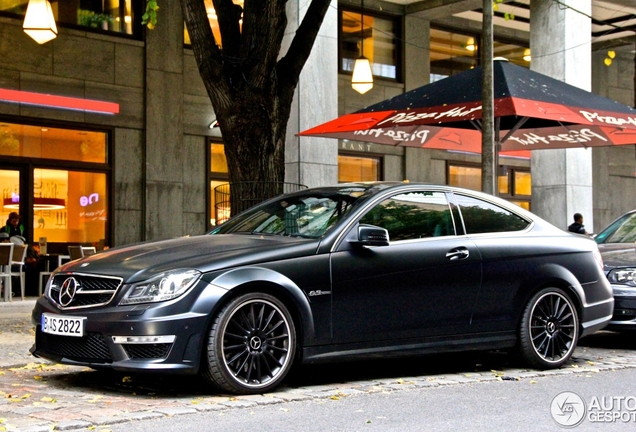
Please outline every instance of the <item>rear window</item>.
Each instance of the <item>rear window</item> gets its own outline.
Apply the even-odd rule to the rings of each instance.
[[[498,232],[519,231],[524,229],[530,224],[525,219],[508,210],[486,201],[462,195],[456,195],[467,234],[491,233]]]

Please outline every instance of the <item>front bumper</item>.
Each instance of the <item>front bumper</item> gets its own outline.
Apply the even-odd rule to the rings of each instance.
[[[169,370],[174,373],[194,374],[198,372],[200,366],[202,350],[212,310],[211,306],[201,307],[186,299],[177,300],[170,303],[157,303],[119,307],[115,306],[69,310],[61,310],[44,296],[37,301],[32,314],[32,321],[36,328],[35,342],[30,351],[35,356],[63,364],[76,365],[130,372]],[[85,317],[83,337],[62,336],[44,333],[40,321],[43,313],[56,314],[68,317]],[[208,298],[207,304],[215,304]]]
[[[615,303],[613,315],[608,326],[608,329],[613,330],[636,330],[636,288],[632,287],[627,287],[623,285],[614,285],[613,283],[612,287],[614,295]]]

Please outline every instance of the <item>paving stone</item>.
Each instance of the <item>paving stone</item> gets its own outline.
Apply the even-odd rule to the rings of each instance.
[[[219,402],[219,404],[227,407],[238,408],[242,408],[253,407],[257,406],[257,403],[246,400],[243,400],[237,399],[235,400],[230,400],[222,402]]]
[[[172,407],[168,408],[161,408],[155,409],[152,411],[164,414],[168,416],[182,415],[187,414],[193,414],[197,413],[197,410],[193,408],[177,407]]]
[[[276,393],[276,398],[281,399],[288,402],[291,401],[301,401],[311,399],[311,397],[312,396],[301,393],[297,393],[289,391],[285,392],[279,393]]]
[[[272,395],[249,395],[247,396],[241,396],[239,400],[254,402],[259,405],[266,405],[282,403],[284,400],[277,398]]]
[[[76,420],[61,421],[56,424],[54,430],[62,430],[60,431],[68,430],[81,429],[85,429],[93,425],[91,422]]]
[[[146,412],[134,412],[122,413],[122,418],[127,418],[133,420],[145,420],[159,418],[164,417],[164,415],[160,413],[157,413],[149,411],[144,411]]]
[[[228,408],[227,406],[218,404],[212,404],[202,403],[200,404],[192,405],[194,409],[195,409],[199,412],[219,411],[223,410],[227,410]]]

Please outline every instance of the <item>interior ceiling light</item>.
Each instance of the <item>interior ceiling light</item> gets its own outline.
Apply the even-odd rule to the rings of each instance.
[[[529,49],[525,49],[523,55],[523,60],[527,62],[530,62],[531,60],[531,50]]]
[[[361,42],[360,57],[355,62],[352,77],[352,88],[359,93],[364,94],[373,88],[373,77],[370,62],[364,55],[363,43],[364,41],[364,0],[361,0]]]
[[[476,50],[477,46],[476,48],[475,40],[473,37],[469,37],[467,40],[466,44],[465,46],[466,50],[471,51],[471,52]]]
[[[33,206],[34,210],[57,210],[65,208],[65,200],[60,198],[42,198],[36,197],[33,201]],[[3,205],[5,209],[9,209],[18,210],[20,202],[19,201],[19,197],[12,197],[3,199]]]
[[[29,0],[28,5],[23,24],[23,30],[39,44],[43,44],[53,39],[57,36],[57,29],[51,5],[48,0]]]

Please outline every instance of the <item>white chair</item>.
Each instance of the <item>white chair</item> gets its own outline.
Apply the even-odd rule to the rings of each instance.
[[[96,253],[96,248],[94,247],[81,247],[82,255],[83,257],[86,256],[92,255]]]
[[[14,245],[12,253],[12,259],[10,268],[10,272],[11,276],[16,276],[20,278],[21,299],[25,301],[25,273],[24,269],[25,265],[25,261],[27,250],[27,245]]]
[[[5,302],[11,301],[12,290],[11,281],[11,265],[13,254],[13,243],[0,243],[0,281],[2,281]]]
[[[49,277],[53,272],[53,271],[69,260],[71,258],[67,255],[46,255],[45,268],[44,270],[39,272],[39,296],[43,295],[43,291],[44,283],[43,278],[46,277],[47,282]],[[51,258],[57,258],[57,264],[55,269],[51,270],[50,265],[51,267]]]
[[[82,247],[80,246],[73,246],[69,245],[68,248],[69,255],[71,260],[74,260],[82,258],[84,256],[82,251]]]

